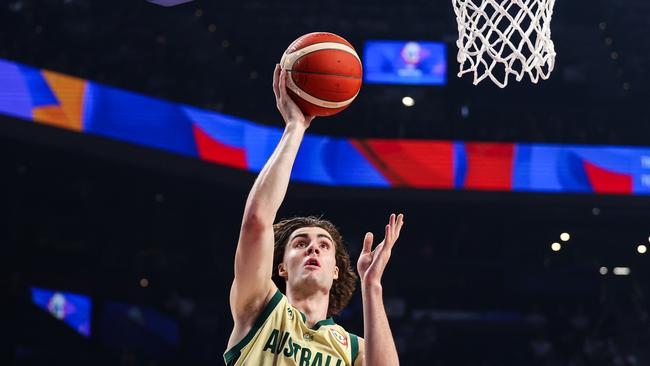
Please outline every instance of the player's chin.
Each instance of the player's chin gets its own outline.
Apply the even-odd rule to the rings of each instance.
[[[318,271],[314,270],[307,269],[303,271],[303,277],[308,278],[317,278],[319,275]]]
[[[308,270],[304,272],[303,273],[303,279],[308,282],[312,283],[321,282],[324,280],[323,275],[320,271]]]

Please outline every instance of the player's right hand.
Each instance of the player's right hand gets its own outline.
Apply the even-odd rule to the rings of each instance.
[[[286,84],[286,80],[288,76],[286,71],[281,69],[280,65],[276,63],[273,80],[273,88],[276,100],[276,105],[284,120],[286,125],[296,124],[304,128],[308,128],[311,122],[316,116],[305,116],[296,103],[292,100],[287,91]]]

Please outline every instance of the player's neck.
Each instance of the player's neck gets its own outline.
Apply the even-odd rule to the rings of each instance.
[[[310,328],[319,321],[326,319],[329,302],[329,293],[319,292],[304,293],[287,288],[287,297],[290,303],[304,314],[306,318],[306,323]]]

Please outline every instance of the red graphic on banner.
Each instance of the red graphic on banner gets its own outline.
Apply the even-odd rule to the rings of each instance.
[[[630,175],[613,172],[586,161],[583,161],[584,167],[594,192],[599,193],[631,194],[633,187],[633,181]]]
[[[513,162],[515,145],[511,143],[464,143],[467,160],[467,171],[463,188],[481,190],[504,190],[508,191],[512,189]]]
[[[441,188],[453,189],[453,143],[449,141],[421,141],[411,140],[405,141],[393,140],[374,139],[370,140],[350,140],[353,145],[394,187]]]
[[[247,169],[247,163],[244,149],[231,147],[221,143],[208,135],[194,124],[193,131],[197,147],[200,157],[205,160],[225,165],[242,169]]]

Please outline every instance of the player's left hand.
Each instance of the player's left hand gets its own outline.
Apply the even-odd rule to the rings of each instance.
[[[398,238],[402,227],[404,223],[403,219],[405,215],[401,214],[397,215],[391,214],[389,219],[389,223],[385,228],[385,236],[383,241],[372,251],[373,241],[373,234],[369,232],[365,235],[362,251],[358,260],[357,268],[361,281],[362,285],[380,285],[382,276],[385,268],[389,260],[393,246]]]

